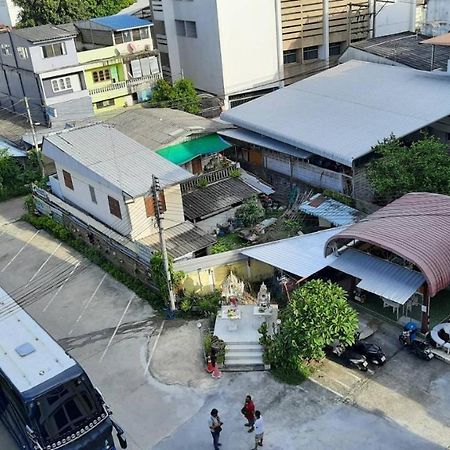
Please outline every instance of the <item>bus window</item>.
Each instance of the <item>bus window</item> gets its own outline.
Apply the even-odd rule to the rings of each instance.
[[[46,444],[62,438],[75,432],[81,428],[87,425],[103,413],[102,407],[93,395],[92,387],[81,379],[77,379],[68,382],[58,387],[39,397],[35,403],[35,417],[40,434]]]

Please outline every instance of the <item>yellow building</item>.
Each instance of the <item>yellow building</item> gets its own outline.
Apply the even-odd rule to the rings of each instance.
[[[151,90],[161,75],[158,53],[154,50],[150,30],[151,22],[131,16],[122,15],[98,18],[76,23],[75,25],[79,33],[77,39],[78,60],[84,69],[87,88],[91,96],[95,114],[114,109],[129,106],[137,102],[149,100],[151,96]]]

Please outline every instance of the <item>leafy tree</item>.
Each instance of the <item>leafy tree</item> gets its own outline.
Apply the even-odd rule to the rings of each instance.
[[[347,303],[345,290],[336,284],[318,279],[307,282],[291,294],[290,301],[281,316],[281,324],[278,331],[274,335],[269,335],[263,326],[263,337],[261,342],[265,350],[265,359],[276,370],[279,375],[304,377],[307,372],[307,364],[312,360],[321,360],[324,356],[324,348],[337,340],[346,345],[352,345],[358,326],[357,312]]]
[[[450,157],[447,147],[435,137],[426,136],[408,146],[392,135],[373,148],[379,157],[369,164],[368,177],[377,194],[387,202],[410,192],[432,192],[450,195]]]
[[[162,79],[157,82],[152,92],[152,99],[150,102],[150,106],[155,107],[176,109],[184,111],[189,113],[196,114],[200,113],[200,101],[192,81],[187,79],[181,79],[177,81],[172,85],[165,80]]]
[[[249,199],[245,201],[243,205],[236,211],[235,217],[241,220],[244,226],[252,226],[264,219],[265,215],[265,211],[263,207],[256,196],[254,196]]]
[[[98,17],[115,14],[129,5],[133,4],[134,0],[36,0],[32,1],[28,0],[14,0],[15,4],[22,8],[19,27],[28,27],[46,24],[52,24],[56,25],[74,21],[87,19],[91,17]]]
[[[169,293],[163,257],[161,252],[155,252],[152,257],[150,261],[150,272],[153,282],[158,289],[165,300],[169,300]],[[182,280],[185,276],[183,272],[178,272],[174,271],[173,266],[173,260],[169,257],[169,269],[171,276],[172,285],[175,290],[180,289]]]

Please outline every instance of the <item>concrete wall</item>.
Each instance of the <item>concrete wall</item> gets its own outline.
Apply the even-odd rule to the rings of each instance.
[[[446,33],[450,31],[450,2],[447,0],[428,0],[426,7],[424,9],[422,16],[422,21],[419,25],[421,33],[432,36],[435,36]]]
[[[14,4],[13,0],[0,0],[0,23],[6,25],[11,26],[15,26],[19,20],[19,16],[21,9]]]
[[[259,282],[274,275],[274,268],[267,264],[254,260],[250,259],[230,263],[224,265],[187,273],[183,283],[184,289],[188,292],[201,292],[205,293],[210,292],[216,289],[220,289],[224,281],[231,271],[239,278],[246,282]]]
[[[416,2],[401,0],[390,0],[390,3],[378,2],[376,10],[377,11],[375,31],[375,36],[378,37],[402,32],[409,31],[415,31],[416,6]],[[372,6],[371,5],[371,11],[373,11]],[[372,5],[374,0],[371,0]]]
[[[349,47],[339,59],[339,63],[343,63],[347,62],[351,60],[357,60],[367,62],[371,62],[375,63],[395,66],[408,67],[404,65],[390,59],[378,56],[373,54],[353,47]]]

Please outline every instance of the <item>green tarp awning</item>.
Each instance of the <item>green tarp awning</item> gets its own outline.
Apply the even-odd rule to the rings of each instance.
[[[206,136],[202,137],[179,144],[162,148],[156,151],[161,156],[175,164],[181,165],[188,162],[201,155],[220,152],[232,146],[219,136],[216,134]]]

